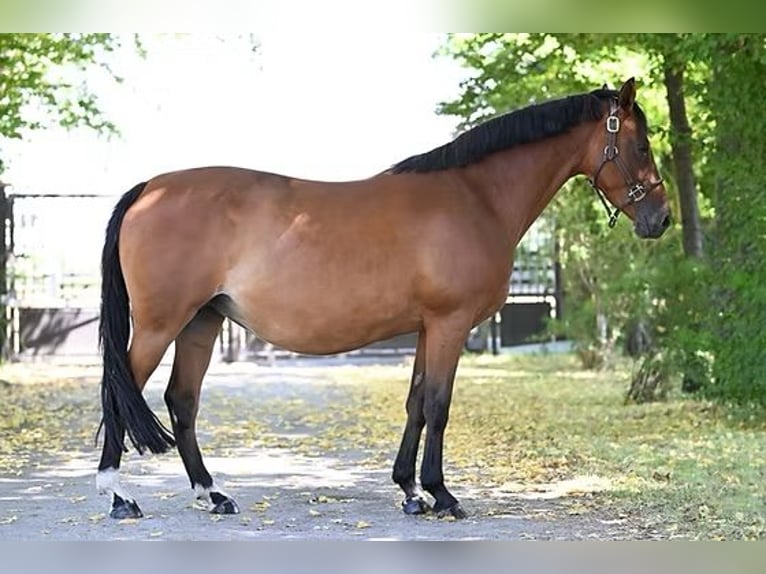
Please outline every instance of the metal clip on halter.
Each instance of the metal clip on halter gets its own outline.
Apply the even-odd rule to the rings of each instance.
[[[631,186],[628,192],[629,203],[635,203],[640,201],[647,195],[647,190],[643,183],[638,182]]]

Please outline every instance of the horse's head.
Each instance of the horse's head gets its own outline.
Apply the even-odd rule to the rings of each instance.
[[[614,225],[618,214],[623,211],[633,220],[636,234],[643,238],[657,238],[669,227],[671,220],[665,189],[657,170],[649,143],[647,124],[644,113],[635,102],[635,82],[632,78],[625,82],[619,92],[610,93],[606,110],[591,138],[587,149],[586,170],[593,188],[616,208],[610,215],[610,226]]]

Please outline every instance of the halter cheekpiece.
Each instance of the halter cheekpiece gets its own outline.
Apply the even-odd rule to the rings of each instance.
[[[606,119],[607,140],[603,151],[601,163],[593,178],[587,180],[595,191],[605,208],[609,217],[608,224],[611,229],[615,226],[619,215],[627,206],[639,202],[651,191],[663,182],[662,178],[648,186],[642,182],[633,178],[621,157],[617,143],[617,138],[621,125],[617,112],[619,108],[617,99],[610,99],[610,112]],[[623,176],[628,190],[626,203],[612,210],[606,199],[606,194],[598,185],[598,181],[601,171],[609,162],[613,162],[618,168]]]

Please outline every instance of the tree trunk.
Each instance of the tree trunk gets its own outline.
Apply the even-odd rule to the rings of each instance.
[[[668,103],[671,128],[671,148],[679,194],[682,223],[683,246],[686,257],[702,258],[703,253],[703,238],[697,199],[696,180],[693,167],[691,139],[692,134],[687,115],[684,97],[684,68],[680,67],[676,69],[666,62],[664,70],[664,77]]]
[[[650,353],[646,355],[638,372],[632,379],[631,386],[625,398],[625,404],[633,403],[638,404],[647,403],[665,399],[668,391],[668,379],[661,357],[657,354]]]

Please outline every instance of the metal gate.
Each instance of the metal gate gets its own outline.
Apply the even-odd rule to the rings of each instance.
[[[4,353],[9,359],[49,355],[97,355],[97,330],[100,289],[100,255],[106,223],[115,201],[112,196],[0,193],[5,231],[2,284],[4,288],[5,324]]]
[[[505,305],[490,319],[473,330],[467,342],[468,349],[475,351],[491,350],[496,353],[502,348],[541,342],[550,339],[548,324],[551,319],[561,318],[563,298],[558,251],[552,219],[541,217],[533,224],[517,247]]]
[[[543,216],[534,223],[522,240],[516,251],[508,298],[506,304],[500,312],[500,332],[501,346],[511,346],[531,342],[537,342],[546,336],[548,319],[561,317],[563,298],[561,284],[561,275],[553,220]]]

